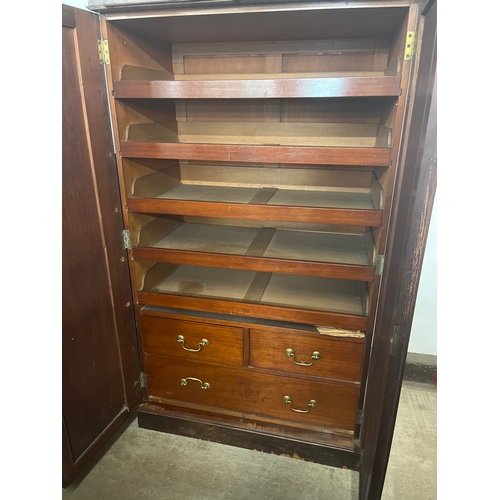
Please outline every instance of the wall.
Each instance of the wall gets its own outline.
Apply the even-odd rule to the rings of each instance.
[[[438,198],[436,194],[429,230],[416,304],[408,352],[437,355],[437,206]]]
[[[75,7],[83,9],[85,9],[89,3],[88,0],[68,0],[61,3]]]
[[[428,238],[417,299],[409,347],[409,352],[424,354],[437,355],[437,278],[436,274],[437,270],[437,240],[436,201],[435,203]],[[88,0],[67,0],[65,3],[75,7],[84,8],[88,5]]]

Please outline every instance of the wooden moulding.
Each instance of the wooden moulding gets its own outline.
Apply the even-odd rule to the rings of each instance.
[[[388,167],[391,162],[391,149],[387,148],[369,147],[365,148],[345,147],[269,146],[261,145],[205,144],[183,143],[141,142],[121,141],[121,157],[132,158],[143,158],[242,162],[304,164],[325,165],[360,166],[377,166]]]
[[[251,80],[203,80],[199,81],[145,80],[123,80],[114,82],[114,98],[121,98],[193,99],[206,98],[216,99],[227,98],[246,98],[250,99],[269,98],[317,98],[340,97],[355,97],[400,96],[400,76],[378,76],[374,77],[303,78],[294,78]]]

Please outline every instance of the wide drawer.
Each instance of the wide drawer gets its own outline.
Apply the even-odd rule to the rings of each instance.
[[[149,397],[175,400],[258,415],[282,418],[303,423],[350,431],[354,431],[359,388],[354,385],[325,382],[318,383],[305,380],[259,373],[251,369],[236,369],[206,365],[170,358],[151,356],[145,356],[149,393]],[[283,400],[287,395],[289,399],[288,403]]]
[[[326,338],[319,334],[285,333],[255,329],[251,329],[250,334],[250,365],[263,368],[324,377],[342,380],[359,382],[361,377],[364,343],[357,341],[349,341],[345,339]]]
[[[155,354],[172,356],[200,361],[211,362],[240,367],[243,363],[243,328],[234,327],[149,316],[141,316],[143,350],[147,354]]]

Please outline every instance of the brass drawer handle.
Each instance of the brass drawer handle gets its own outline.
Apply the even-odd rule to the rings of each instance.
[[[182,386],[186,386],[188,384],[188,380],[192,380],[200,382],[201,386],[201,389],[207,390],[211,388],[211,386],[208,382],[204,382],[201,380],[197,378],[191,377],[185,377],[187,378],[183,378],[179,381]]]
[[[177,338],[177,342],[180,343],[183,349],[190,352],[197,352],[201,351],[202,347],[204,347],[209,345],[209,341],[207,339],[203,339],[199,342],[199,346],[198,349],[194,349],[186,348],[184,345],[185,340],[184,336],[178,334]]]
[[[284,396],[283,400],[284,402],[285,403],[290,405],[290,409],[295,412],[302,413],[307,413],[309,412],[311,408],[315,408],[317,406],[317,402],[314,400],[310,400],[308,404],[308,409],[306,410],[299,409],[293,408],[292,403],[293,405],[292,399],[288,396]]]
[[[315,360],[320,360],[321,356],[320,352],[316,351],[313,352],[311,356],[311,360],[313,360],[309,363],[299,362],[294,359],[295,354],[293,350],[294,349],[289,348],[285,350],[285,354],[289,357],[291,357],[293,362],[297,365],[302,366],[312,366]]]

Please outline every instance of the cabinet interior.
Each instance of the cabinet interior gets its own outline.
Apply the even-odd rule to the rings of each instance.
[[[402,123],[401,96],[406,92],[403,69],[408,13],[407,7],[339,9],[287,10],[190,14],[176,9],[157,15],[110,19],[106,22],[111,62],[109,71],[113,84],[116,141],[120,159],[120,173],[131,241],[133,287],[140,317],[151,308],[172,308],[215,315],[245,317],[269,324],[277,321],[331,328],[363,335],[354,341],[364,346],[352,380],[338,382],[354,389],[347,398],[361,407],[383,258]],[[356,436],[355,409],[350,402],[345,414],[325,433],[346,432]],[[158,393],[148,399],[180,406],[169,387],[157,380]],[[166,347],[160,352],[148,352],[144,363],[155,372],[164,373],[154,355],[166,356]],[[321,417],[314,416],[304,424],[294,424],[299,428],[317,425]],[[270,408],[268,422],[282,413],[282,400],[276,410]],[[196,404],[184,392],[179,398],[196,410]],[[252,345],[258,346],[263,333],[255,332]],[[202,404],[216,408],[218,403],[208,399]],[[225,406],[227,411],[236,409],[232,401]],[[247,371],[234,376],[248,377]]]

